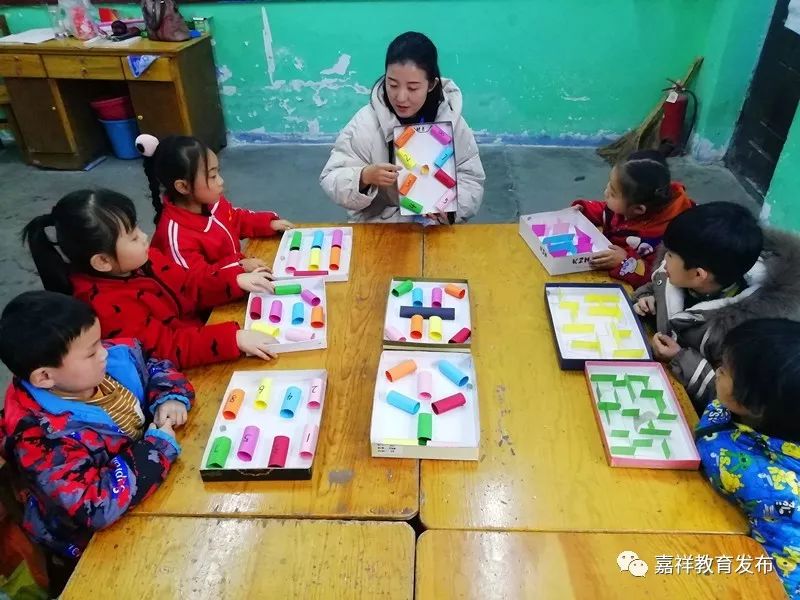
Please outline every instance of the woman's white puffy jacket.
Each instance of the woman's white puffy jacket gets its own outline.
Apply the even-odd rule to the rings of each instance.
[[[393,129],[401,124],[384,102],[382,81],[373,88],[370,103],[359,110],[338,136],[330,157],[320,176],[320,183],[326,194],[336,203],[347,209],[352,222],[398,222],[413,221],[414,217],[400,216],[398,204],[399,200],[396,187],[370,187],[362,194],[359,188],[361,170],[368,165],[389,162],[388,144],[393,138]],[[462,116],[462,93],[452,80],[442,79],[444,101],[439,105],[436,122],[449,122],[453,124],[457,171],[458,197],[457,222],[466,221],[477,213],[481,205],[483,193],[484,172],[473,133]]]

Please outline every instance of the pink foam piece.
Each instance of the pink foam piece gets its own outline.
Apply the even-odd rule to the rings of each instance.
[[[553,225],[551,234],[554,235],[566,234],[570,232],[569,231],[570,224],[566,223],[558,222]]]
[[[568,251],[566,250],[559,250],[551,252],[551,256],[554,257],[563,257],[568,255]]]
[[[579,242],[577,245],[577,251],[579,254],[588,253],[593,253],[593,246],[590,240],[587,242]]]
[[[542,224],[535,224],[533,225],[532,226],[532,230],[534,234],[538,237],[542,237],[546,235],[546,225]]]

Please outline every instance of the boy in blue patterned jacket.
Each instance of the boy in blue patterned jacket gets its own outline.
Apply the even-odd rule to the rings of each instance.
[[[730,331],[724,340],[722,362],[717,372],[716,388],[718,399],[707,405],[696,431],[696,441],[704,469],[713,486],[741,508],[749,520],[752,537],[761,544],[773,559],[789,596],[794,599],[800,598],[800,443],[800,323],[784,319],[758,319],[746,322]]]
[[[0,426],[0,451],[15,471],[24,501],[24,526],[29,535],[49,552],[50,593],[57,593],[95,531],[111,525],[132,507],[148,497],[163,481],[180,452],[173,428],[184,424],[195,393],[188,382],[168,361],[146,360],[137,340],[101,341],[99,321],[90,306],[72,297],[52,292],[25,292],[7,304],[0,319],[0,358],[15,376],[7,391]]]

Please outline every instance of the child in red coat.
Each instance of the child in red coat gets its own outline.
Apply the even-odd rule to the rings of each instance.
[[[581,210],[588,219],[602,231],[612,244],[611,248],[596,253],[591,262],[592,268],[607,270],[612,277],[626,282],[636,288],[650,281],[654,265],[656,248],[660,245],[667,226],[678,215],[694,206],[694,202],[688,197],[682,184],[671,182],[671,174],[665,158],[659,151],[648,150],[634,153],[612,169],[603,201],[577,200],[571,204]]]
[[[151,244],[177,264],[186,268],[201,269],[209,276],[223,269],[229,269],[237,273],[249,272],[268,266],[258,258],[246,258],[241,250],[240,240],[245,238],[266,237],[293,227],[292,223],[281,219],[275,212],[256,212],[233,207],[223,195],[224,179],[220,176],[218,157],[198,139],[184,136],[172,136],[160,141],[152,135],[140,135],[136,140],[136,147],[144,157],[144,166],[149,182],[155,214],[156,230]]]
[[[244,331],[234,322],[206,325],[198,313],[245,296],[245,292],[270,292],[274,290],[270,275],[264,269],[249,273],[224,269],[209,275],[202,270],[182,268],[148,245],[147,236],[137,227],[135,209],[129,197],[108,190],[81,190],[67,195],[59,201],[50,213],[35,218],[23,229],[23,239],[27,242],[45,289],[70,294],[90,304],[97,314],[104,338],[127,337],[140,339],[146,353],[171,361],[182,368],[235,359],[244,351],[268,360],[273,356],[266,348],[275,338],[256,331]],[[48,237],[47,230],[51,226],[55,231],[55,242]]]

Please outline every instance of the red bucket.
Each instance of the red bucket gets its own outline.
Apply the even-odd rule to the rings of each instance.
[[[129,119],[135,117],[130,99],[127,95],[122,97],[106,98],[99,99],[89,103],[99,119],[109,121]]]

